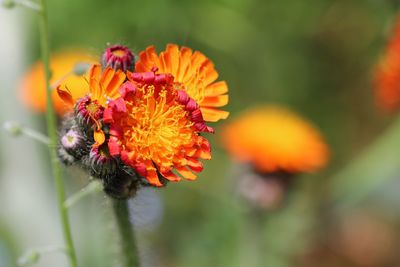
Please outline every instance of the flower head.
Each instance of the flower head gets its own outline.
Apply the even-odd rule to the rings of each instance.
[[[261,173],[267,173],[282,172],[289,173],[310,172],[322,167],[327,163],[328,157],[328,148],[318,131],[308,122],[289,111],[282,108],[266,106],[252,109],[246,112],[224,128],[221,135],[224,147],[237,159],[252,164],[257,171]]]
[[[128,71],[133,71],[134,69],[135,61],[135,57],[134,55],[128,47],[120,45],[114,45],[109,47],[108,47],[103,54],[102,59],[102,64],[104,68],[108,67],[112,68],[116,70]]]
[[[392,111],[396,110],[400,108],[400,20],[399,18],[393,31],[392,36],[387,45],[386,52],[382,55],[380,60],[375,71],[375,86],[377,101],[380,106],[387,110]]]
[[[135,70],[138,72],[150,72],[155,66],[162,73],[168,73],[174,76],[174,84],[175,88],[186,91],[190,97],[194,99],[200,106],[201,111],[205,121],[216,121],[227,118],[229,113],[218,108],[224,106],[228,103],[228,88],[225,81],[214,82],[218,79],[218,74],[214,67],[214,65],[205,55],[198,51],[193,52],[190,48],[184,47],[179,48],[176,44],[168,44],[165,51],[157,55],[154,46],[150,46],[144,51],[139,54],[139,58]]]
[[[131,80],[120,89],[122,97],[110,103],[109,108],[104,113],[104,122],[110,123],[110,138],[108,144],[111,155],[120,156],[123,162],[132,167],[152,184],[158,186],[162,186],[158,174],[171,181],[177,181],[181,178],[172,171],[176,171],[184,178],[192,180],[197,176],[191,172],[200,172],[203,167],[199,159],[210,159],[210,146],[207,140],[198,133],[203,132],[213,132],[212,128],[205,125],[199,106],[195,102],[185,91],[175,89],[173,76],[169,74],[157,74],[153,72],[146,73],[134,73],[127,77]]]
[[[209,143],[201,133],[213,133],[214,129],[206,124],[206,115],[202,112],[211,106],[201,106],[199,99],[204,103],[210,103],[213,93],[218,104],[227,103],[226,84],[222,82],[212,84],[217,75],[210,62],[198,52],[189,55],[192,67],[183,68],[182,71],[193,71],[199,73],[187,76],[183,75],[184,81],[174,77],[173,64],[180,64],[175,55],[166,56],[171,60],[169,72],[160,71],[156,65],[148,71],[129,72],[122,61],[127,48],[114,46],[104,52],[103,60],[103,68],[97,64],[93,65],[86,75],[87,94],[76,100],[71,93],[74,89],[66,85],[57,86],[58,96],[75,111],[71,116],[79,131],[83,132],[87,149],[79,162],[70,160],[68,152],[64,147],[64,142],[68,147],[74,139],[75,129],[68,129],[60,141],[63,150],[59,150],[60,158],[68,164],[77,163],[93,176],[103,180],[105,190],[111,197],[122,198],[133,196],[139,186],[163,186],[169,181],[179,181],[182,177],[191,180],[197,179],[195,173],[201,172],[203,168],[202,160],[211,159],[211,148]],[[214,119],[228,116],[226,112],[216,110]]]
[[[82,62],[91,63],[95,63],[95,58],[84,52],[78,51],[68,51],[55,54],[51,58],[50,66],[52,74],[52,77],[50,82],[53,87],[61,83],[66,84],[71,90],[71,95],[74,100],[78,99],[86,94],[88,87],[84,85],[86,82],[82,77],[74,75],[73,70],[75,65]],[[42,62],[37,62],[32,66],[24,76],[19,86],[19,97],[24,104],[29,108],[37,112],[44,112],[46,108],[46,92],[43,67]],[[69,105],[65,105],[64,101],[60,98],[55,89],[52,93],[52,97],[55,109],[60,116],[72,110]]]

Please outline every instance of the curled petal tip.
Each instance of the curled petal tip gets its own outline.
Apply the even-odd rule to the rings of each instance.
[[[59,85],[56,90],[59,97],[66,103],[70,105],[73,105],[74,103],[72,96],[68,88],[64,87],[63,87]]]

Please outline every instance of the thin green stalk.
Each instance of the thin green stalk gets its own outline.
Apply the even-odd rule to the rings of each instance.
[[[56,189],[57,195],[57,200],[62,227],[67,253],[71,267],[77,267],[77,260],[73,243],[72,238],[68,216],[68,211],[63,205],[65,198],[65,191],[63,181],[63,175],[60,163],[57,156],[56,146],[57,142],[57,130],[56,117],[53,106],[51,94],[49,56],[49,40],[48,21],[46,0],[40,0],[41,9],[39,15],[40,41],[42,59],[44,66],[47,96],[47,107],[46,118],[48,135],[50,140],[49,147],[51,163]]]
[[[93,193],[102,191],[103,187],[102,183],[101,182],[97,180],[93,180],[85,187],[65,200],[64,205],[64,207],[68,209],[70,208],[84,198],[88,196]]]
[[[112,202],[113,208],[118,229],[120,238],[120,242],[121,246],[120,251],[123,262],[122,266],[127,267],[139,267],[139,262],[137,248],[134,233],[133,227],[130,221],[129,216],[128,202],[125,200],[114,200],[113,198]]]

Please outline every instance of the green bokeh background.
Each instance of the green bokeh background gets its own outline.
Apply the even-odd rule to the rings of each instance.
[[[149,45],[155,45],[160,52],[167,43],[176,43],[201,51],[214,61],[221,79],[228,81],[230,100],[227,108],[231,113],[230,120],[245,109],[262,104],[277,104],[286,106],[310,120],[320,129],[331,149],[330,165],[319,173],[301,176],[290,193],[284,209],[280,211],[256,213],[238,199],[234,192],[234,173],[240,166],[230,161],[219,145],[218,134],[210,136],[213,146],[213,160],[206,163],[206,168],[197,181],[173,184],[158,192],[165,206],[162,224],[149,232],[139,230],[139,244],[146,244],[149,257],[159,259],[151,266],[189,267],[212,266],[258,266],[262,267],[303,266],[301,258],[327,239],[334,224],[349,214],[361,211],[385,220],[390,218],[392,227],[396,228],[400,221],[398,211],[400,200],[395,189],[400,175],[400,127],[395,115],[382,112],[375,104],[372,80],[373,69],[391,31],[398,5],[396,1],[372,0],[302,0],[228,0],[180,1],[166,0],[144,1],[69,0],[65,1],[48,1],[52,52],[72,47],[84,48],[98,56],[108,44],[120,43],[129,46],[137,53]],[[113,242],[115,230],[107,225],[111,223],[109,207],[102,193],[86,199],[72,214],[73,230],[82,267],[115,266]],[[3,214],[0,218],[0,236],[4,242],[0,243],[0,260],[14,258],[26,248],[23,241],[12,237],[18,231]],[[20,11],[18,15],[25,18],[27,61],[26,68],[39,58],[38,31],[35,23],[36,17],[29,11]],[[66,171],[75,178],[67,180],[69,195],[86,184],[86,177],[71,171]],[[40,130],[44,121],[40,114],[31,115],[33,125]],[[43,167],[47,167],[45,149],[37,146],[37,154],[43,157]],[[49,197],[53,197],[50,176],[47,185]],[[317,259],[314,266],[333,266]],[[360,266],[350,260],[340,266]],[[215,124],[217,132],[224,122]],[[1,117],[1,121],[10,119],[10,115]],[[2,220],[7,226],[2,229]],[[65,260],[61,254],[60,262]]]

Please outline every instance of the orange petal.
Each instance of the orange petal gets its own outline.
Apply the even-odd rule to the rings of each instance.
[[[207,59],[207,60],[203,66],[202,65],[202,69],[205,75],[204,80],[204,84],[207,85],[208,85],[217,80],[218,76],[219,76],[217,71],[215,70],[214,65],[211,61]]]
[[[94,66],[93,64],[89,70],[89,76],[90,80],[95,80],[99,81],[101,76],[101,66],[98,64],[94,64]]]
[[[166,48],[165,57],[166,63],[165,61],[166,67],[167,67],[166,72],[170,73],[174,76],[176,76],[177,73],[179,68],[180,63],[179,58],[179,49],[177,45],[172,44],[168,44]]]
[[[96,64],[92,66],[89,71],[89,79],[90,93],[92,93],[95,97],[96,98],[100,98],[101,96],[101,89],[99,86],[99,82],[101,75],[101,66],[98,64]]]
[[[202,64],[206,64],[205,63],[207,59],[201,52],[197,51],[195,51],[192,55],[190,59],[190,65],[187,69],[183,79],[181,81],[177,80],[185,84],[189,83],[194,79],[192,78],[198,76],[200,70],[201,71]]]
[[[160,187],[164,185],[160,182],[160,181],[158,177],[158,175],[156,171],[152,169],[151,170],[147,169],[147,174],[146,178],[149,182],[150,184]]]
[[[145,72],[147,68],[147,67],[144,62],[146,61],[142,61],[142,60],[138,62],[137,62],[135,66],[135,71],[138,72]],[[128,76],[129,78],[129,75]]]
[[[119,89],[123,82],[125,81],[126,77],[125,73],[121,71],[117,71],[108,85],[107,84],[106,91],[108,96],[112,98],[115,98],[119,96]]]
[[[180,50],[180,66],[176,74],[175,79],[178,81],[182,81],[186,72],[187,68],[191,67],[190,66],[190,59],[192,55],[192,51],[191,49],[186,47],[182,47]]]
[[[190,171],[184,167],[177,167],[176,170],[185,178],[189,180],[194,180],[198,177]]]
[[[205,97],[203,101],[202,100],[201,105],[213,107],[221,107],[226,105],[227,104],[228,104],[229,99],[228,95],[218,95],[220,96],[215,96]]]
[[[100,81],[101,87],[102,85],[103,90],[106,89],[113,78],[115,73],[115,70],[111,68],[107,67],[103,72]]]
[[[94,144],[97,146],[98,146],[102,145],[105,141],[105,136],[104,132],[100,129],[96,129],[94,132],[94,139],[96,143]]]
[[[200,158],[206,160],[210,160],[212,157],[210,151],[200,150],[198,150],[195,154],[194,156],[198,158]]]
[[[71,93],[68,89],[67,87],[62,88],[60,85],[58,86],[57,87],[57,93],[60,98],[67,104],[71,106],[75,103],[74,102]]]
[[[205,89],[205,96],[216,96],[224,94],[228,92],[228,87],[225,81],[221,81],[217,82],[207,86]]]
[[[181,178],[175,174],[171,171],[163,173],[161,173],[161,175],[170,181],[171,181],[175,182],[180,181]]]
[[[201,172],[203,169],[203,164],[201,162],[194,158],[187,158],[187,164],[191,170],[193,170],[195,172]]]
[[[229,116],[229,112],[220,110],[210,107],[202,107],[199,109],[201,109],[204,120],[210,122],[215,122],[221,119],[225,119]]]
[[[160,64],[159,59],[157,53],[155,49],[155,46],[150,46],[146,48],[146,52],[145,50],[148,59],[151,64],[149,67],[150,68],[149,71],[154,65],[159,66]]]

